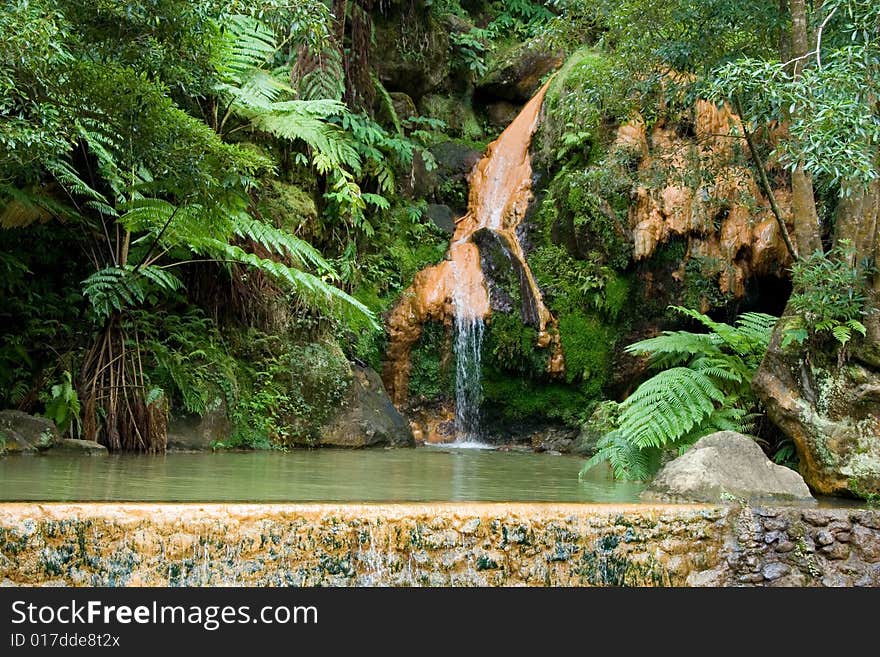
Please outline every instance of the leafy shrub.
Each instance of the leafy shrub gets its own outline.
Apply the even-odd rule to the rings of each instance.
[[[445,327],[438,322],[427,322],[423,327],[421,337],[411,352],[410,363],[409,397],[413,399],[436,400],[447,396],[451,393],[453,384],[453,363],[449,353],[452,346],[448,343]]]
[[[540,376],[546,368],[547,352],[536,347],[537,331],[532,327],[524,325],[517,311],[516,313],[494,313],[489,324],[483,354],[488,364],[500,371],[513,372],[529,376]]]
[[[793,291],[788,303],[799,317],[787,327],[783,347],[794,341],[802,343],[808,339],[830,334],[844,348],[855,332],[865,336],[866,328],[859,319],[864,316],[865,293],[865,270],[856,263],[852,245],[844,241],[826,254],[818,251],[795,262],[792,268]]]
[[[611,364],[611,357],[615,341],[614,329],[600,321],[597,317],[577,312],[567,312],[559,316],[559,329],[566,366],[566,379],[569,383],[581,381],[583,390],[592,396],[599,395],[606,380]]]

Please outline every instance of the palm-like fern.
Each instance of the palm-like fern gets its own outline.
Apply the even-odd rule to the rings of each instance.
[[[633,394],[620,404],[617,426],[601,438],[598,453],[585,464],[582,473],[602,462],[609,462],[616,478],[646,479],[658,467],[660,451],[672,448],[682,452],[704,435],[718,430],[751,431],[757,401],[751,390],[750,381],[767,348],[776,317],[760,313],[746,313],[740,316],[734,325],[718,322],[699,312],[681,307],[672,307],[678,312],[698,321],[711,330],[703,335],[685,331],[666,331],[662,335],[634,343],[625,349],[630,355],[648,355],[650,367],[661,370],[639,386]]]
[[[346,170],[358,170],[361,164],[357,153],[344,130],[328,119],[346,115],[348,109],[338,100],[329,98],[307,99],[294,99],[296,93],[286,79],[286,71],[271,71],[272,60],[277,49],[274,32],[258,20],[245,16],[232,16],[227,23],[227,47],[216,65],[220,79],[216,92],[226,101],[227,108],[224,116],[218,118],[216,129],[222,134],[244,127],[251,127],[290,141],[301,140],[335,168]],[[227,132],[226,125],[232,115],[246,122]]]
[[[139,279],[123,278],[121,274],[132,271],[151,282],[151,272],[162,271],[179,263],[155,266],[160,254],[179,247],[222,263],[235,263],[258,269],[291,290],[318,310],[338,317],[353,325],[375,324],[375,317],[364,305],[331,283],[338,276],[330,263],[313,247],[303,240],[254,218],[239,208],[228,208],[225,213],[210,212],[198,203],[179,207],[163,199],[141,198],[126,204],[127,211],[119,218],[120,223],[131,232],[144,234],[136,242],[137,246],[148,249],[142,257],[143,266],[119,270],[109,267],[88,278],[86,292],[96,310],[119,309],[127,302],[133,304],[143,301],[144,295],[136,283]],[[281,257],[283,261],[261,257],[229,242],[236,237],[250,241],[269,253]]]

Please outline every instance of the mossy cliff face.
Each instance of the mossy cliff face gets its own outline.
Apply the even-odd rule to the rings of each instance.
[[[476,504],[451,503],[378,505],[60,504],[0,504],[0,585],[170,585],[174,586],[237,585],[355,586],[359,585],[444,586],[578,586],[795,584],[799,585],[880,584],[880,511],[769,509],[680,505]]]

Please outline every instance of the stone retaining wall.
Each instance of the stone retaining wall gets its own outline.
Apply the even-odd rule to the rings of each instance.
[[[0,585],[182,585],[313,586],[398,585],[430,586],[731,585],[880,585],[880,510],[775,508],[687,505],[484,504],[443,503],[439,504],[14,504],[0,504]]]

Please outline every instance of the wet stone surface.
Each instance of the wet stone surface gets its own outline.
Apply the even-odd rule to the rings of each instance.
[[[0,504],[0,584],[106,586],[147,585],[444,586],[672,586],[880,586],[880,510],[822,509],[688,505],[612,505],[519,503],[351,504],[9,504]]]

